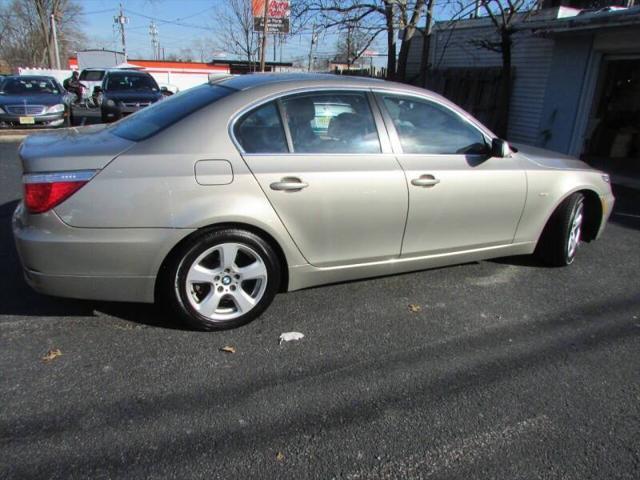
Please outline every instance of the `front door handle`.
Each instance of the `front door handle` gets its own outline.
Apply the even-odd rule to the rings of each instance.
[[[298,191],[304,188],[308,187],[308,184],[295,177],[285,177],[278,182],[270,183],[270,189],[278,191]]]
[[[440,180],[429,174],[419,176],[421,177],[410,180],[412,185],[422,187],[432,187],[440,183]]]

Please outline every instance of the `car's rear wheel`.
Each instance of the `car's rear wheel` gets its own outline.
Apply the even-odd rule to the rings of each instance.
[[[541,260],[550,266],[565,266],[574,262],[581,239],[585,213],[584,206],[584,195],[580,193],[574,193],[562,202],[556,210],[546,226],[538,245],[536,253]]]
[[[248,323],[260,315],[270,304],[279,288],[281,275],[278,258],[272,247],[260,237],[250,232],[238,229],[222,229],[208,231],[188,240],[176,254],[175,259],[169,267],[165,292],[170,303],[181,319],[190,326],[202,330],[218,330],[232,328]]]

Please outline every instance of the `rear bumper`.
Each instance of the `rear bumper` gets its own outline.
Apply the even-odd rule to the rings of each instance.
[[[52,211],[43,214],[33,215],[27,213],[21,203],[14,213],[12,223],[14,239],[27,281],[33,289],[44,294],[74,298],[115,301],[153,302],[156,275],[164,258],[175,245],[192,231],[188,229],[138,228],[109,229],[77,228],[68,226]]]
[[[49,275],[24,268],[24,277],[28,285],[37,292],[48,295],[69,298],[114,301],[152,303],[154,299],[155,276],[141,277],[88,276],[72,275]]]

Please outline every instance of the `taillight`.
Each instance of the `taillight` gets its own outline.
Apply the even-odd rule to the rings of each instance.
[[[74,193],[91,180],[98,171],[92,170],[85,170],[81,171],[74,171],[47,173],[29,174],[23,175],[24,191],[24,202],[27,209],[30,213],[42,213],[48,211],[68,198]]]

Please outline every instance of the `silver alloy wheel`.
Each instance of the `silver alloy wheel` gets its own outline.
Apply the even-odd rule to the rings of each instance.
[[[580,241],[583,218],[583,203],[579,202],[576,207],[571,224],[567,244],[567,257],[570,263],[572,261],[575,255]]]
[[[210,248],[205,251],[191,264],[186,277],[185,285],[187,296],[192,307],[200,314],[213,320],[231,320],[245,314],[255,307],[263,296],[266,289],[268,276],[266,264],[258,253],[245,245],[237,243],[223,243]]]

